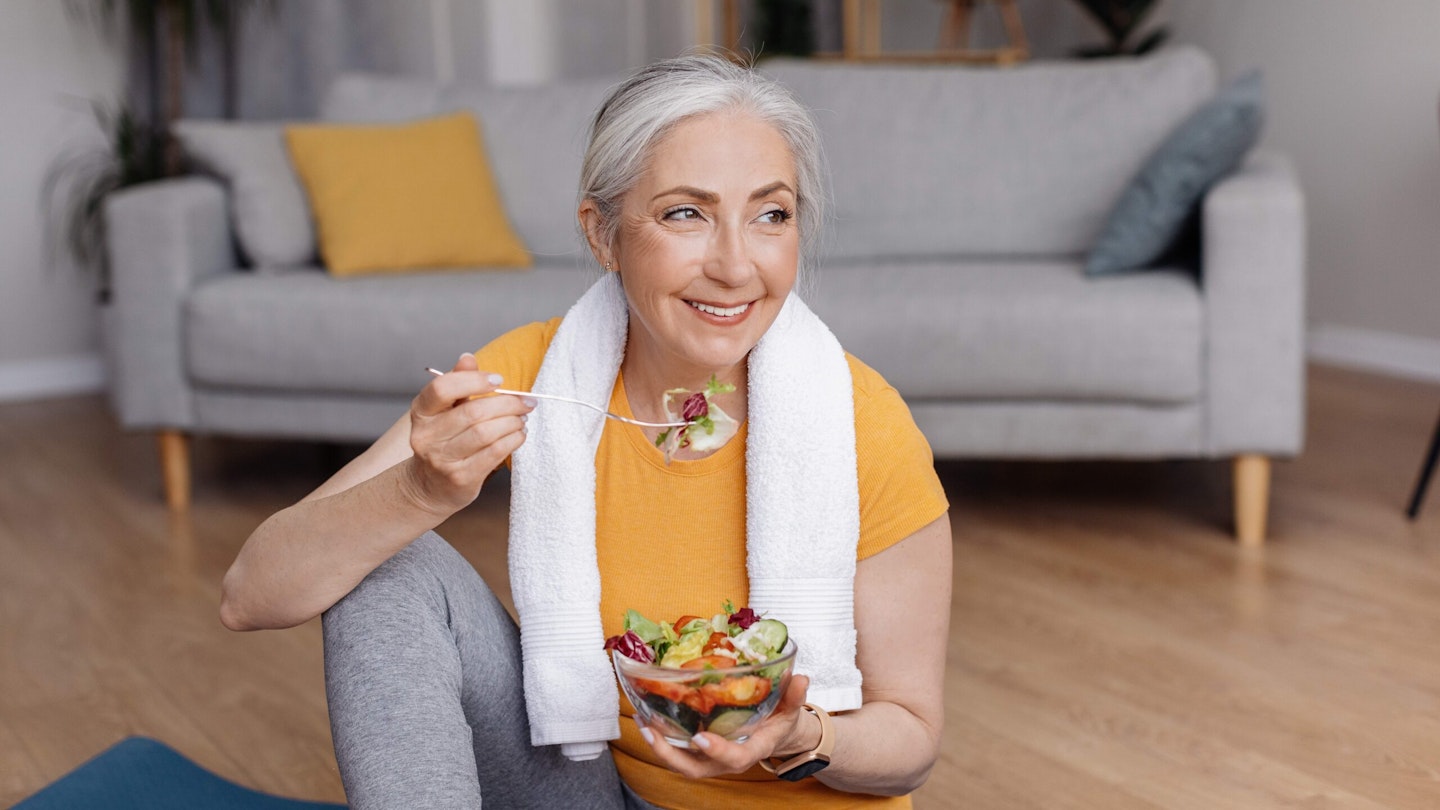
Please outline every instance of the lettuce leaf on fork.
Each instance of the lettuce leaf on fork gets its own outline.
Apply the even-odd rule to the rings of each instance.
[[[713,374],[704,391],[695,392],[682,388],[666,390],[662,405],[668,421],[686,421],[686,427],[665,429],[656,438],[656,446],[664,450],[666,463],[670,462],[675,452],[682,448],[689,447],[701,452],[717,450],[738,432],[739,423],[711,401],[713,397],[735,391],[735,385],[727,383],[721,384]]]

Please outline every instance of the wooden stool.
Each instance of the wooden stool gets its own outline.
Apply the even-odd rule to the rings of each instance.
[[[991,62],[1004,65],[1026,60],[1029,56],[1028,41],[1016,0],[948,0],[950,9],[940,35],[939,48],[944,51],[958,51],[957,55],[967,61]],[[1004,23],[1008,41],[1008,46],[991,50],[974,50],[970,49],[972,15],[975,8],[986,1],[997,6]]]

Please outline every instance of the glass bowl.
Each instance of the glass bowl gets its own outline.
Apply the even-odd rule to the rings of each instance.
[[[714,669],[676,669],[642,663],[612,650],[613,662],[621,687],[637,712],[637,718],[643,726],[662,729],[664,738],[675,747],[689,748],[691,736],[704,730],[735,742],[745,742],[754,727],[773,712],[789,684],[797,649],[793,639],[787,641],[779,656],[761,664]]]

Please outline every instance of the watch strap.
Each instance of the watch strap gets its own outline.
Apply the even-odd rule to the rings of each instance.
[[[815,748],[780,762],[768,759],[759,761],[761,766],[778,777],[790,781],[797,781],[812,775],[828,766],[833,752],[835,737],[833,723],[829,715],[824,709],[809,703],[802,705],[802,710],[810,712],[820,721],[821,729],[820,739]]]

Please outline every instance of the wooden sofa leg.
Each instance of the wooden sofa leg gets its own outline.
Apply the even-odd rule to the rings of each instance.
[[[166,501],[167,505],[172,512],[182,512],[188,510],[190,504],[191,482],[189,436],[179,431],[161,431],[158,435],[158,443]]]
[[[1264,455],[1249,454],[1237,456],[1234,461],[1233,484],[1236,534],[1240,544],[1247,546],[1260,546],[1265,540],[1271,471],[1270,459]]]

